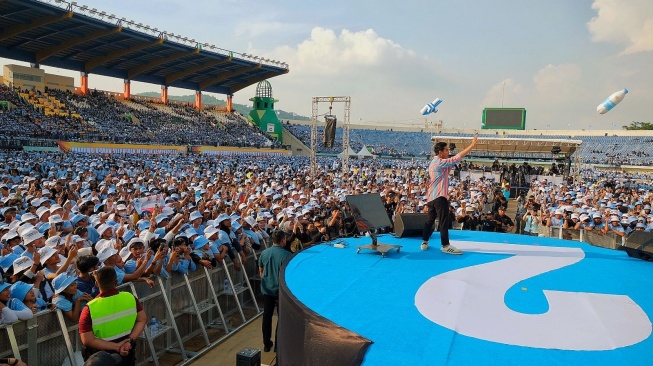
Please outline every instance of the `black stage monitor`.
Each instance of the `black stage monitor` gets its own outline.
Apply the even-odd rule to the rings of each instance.
[[[379,193],[372,194],[350,195],[346,196],[350,211],[355,221],[358,228],[361,232],[369,232],[372,242],[371,244],[358,247],[357,254],[362,249],[369,249],[381,253],[383,258],[390,249],[396,249],[399,253],[401,246],[378,243],[375,233],[376,228],[391,226],[391,222],[387,214]]]
[[[348,195],[346,199],[349,205],[351,213],[358,225],[361,231],[367,231],[371,228],[378,228],[390,226],[392,225],[379,194],[377,192],[372,194]],[[358,221],[366,221],[369,228],[362,228]]]

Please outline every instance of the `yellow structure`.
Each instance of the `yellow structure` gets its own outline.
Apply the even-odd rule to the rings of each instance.
[[[75,92],[74,78],[46,73],[41,69],[11,64],[3,67],[3,81],[5,85],[18,88],[22,90],[33,90],[43,93],[46,87],[63,91]]]

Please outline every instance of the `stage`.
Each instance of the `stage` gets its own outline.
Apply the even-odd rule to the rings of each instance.
[[[323,244],[307,249],[292,257],[282,274],[280,295],[279,364],[327,365],[356,364],[362,359],[362,365],[542,365],[563,364],[586,365],[650,365],[653,342],[650,319],[653,314],[653,263],[628,257],[625,252],[610,250],[572,241],[507,234],[451,230],[451,243],[466,253],[459,256],[440,253],[438,232],[433,234],[428,252],[419,250],[421,238],[396,238],[389,235],[378,236],[379,243],[401,245],[401,251],[390,250],[384,259],[379,253],[362,249],[357,255],[357,247],[372,242],[368,237],[345,239],[345,249]]]

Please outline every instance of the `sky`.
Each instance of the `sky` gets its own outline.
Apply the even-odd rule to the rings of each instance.
[[[287,74],[270,79],[277,108],[306,116],[311,116],[311,98],[315,96],[351,96],[351,123],[423,127],[426,119],[419,113],[423,106],[437,97],[443,100],[438,113],[427,116],[429,122],[441,121],[446,128],[480,128],[483,107],[518,107],[527,109],[526,129],[618,129],[635,121],[653,122],[653,0],[502,0],[484,1],[472,0],[442,1],[332,0],[328,2],[289,0],[274,1],[262,0],[112,0],[78,0],[78,5],[85,5],[180,35],[231,50],[287,62],[291,71]],[[625,87],[630,91],[622,103],[604,116],[596,113],[596,107],[611,94]],[[90,75],[89,82],[92,88],[122,92],[122,80]],[[253,85],[236,93],[233,99],[235,103],[247,104],[256,91]],[[160,86],[133,82],[131,92],[160,91]],[[73,76],[79,85],[79,73],[43,67],[48,72]],[[344,117],[343,103],[332,107],[341,122]],[[194,94],[191,90],[171,89],[169,95]],[[319,114],[325,113],[329,105],[319,104]]]

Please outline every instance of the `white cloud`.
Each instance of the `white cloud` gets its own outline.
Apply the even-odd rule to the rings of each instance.
[[[451,88],[452,83],[442,76],[446,73],[438,62],[425,58],[389,39],[383,38],[373,30],[355,31],[343,29],[339,33],[331,29],[314,27],[308,38],[295,46],[282,46],[267,54],[250,48],[247,52],[287,62],[290,66],[290,74],[270,80],[274,89],[283,91],[283,95],[274,94],[282,99],[277,108],[310,115],[311,96],[322,96],[339,95],[352,97],[352,122],[362,119],[364,121],[381,120],[406,119],[406,112],[414,110],[418,112],[422,106],[436,97],[435,91],[441,92],[447,88]],[[237,97],[250,97],[255,89],[251,87],[237,93]]]
[[[581,71],[579,65],[573,64],[553,65],[549,64],[537,72],[533,78],[535,90],[540,94],[539,97],[545,97],[549,99],[560,100],[568,97],[574,94],[577,84],[581,77]]]
[[[653,51],[653,1],[649,0],[594,0],[592,7],[598,12],[597,16],[590,20],[587,25],[589,30],[592,35],[592,40],[596,42],[606,42],[622,44],[626,47],[622,52],[624,54],[631,54],[642,52]]]
[[[508,107],[523,107],[524,87],[511,78],[507,78],[496,83],[489,89],[481,103],[481,108],[495,108],[503,106]]]

